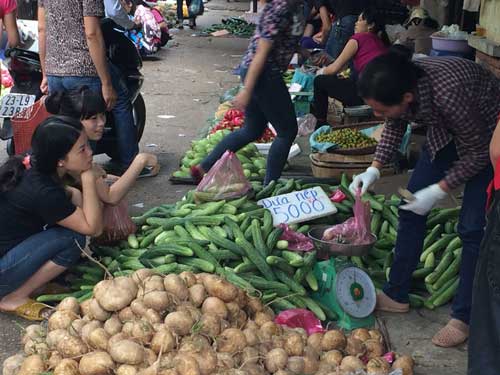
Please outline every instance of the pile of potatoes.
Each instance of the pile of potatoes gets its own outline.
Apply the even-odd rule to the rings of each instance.
[[[24,353],[9,358],[4,362],[3,375],[36,375],[49,371],[56,375],[209,375],[239,375],[350,374],[362,369],[371,375],[384,375],[399,367],[404,375],[411,375],[413,371],[413,360],[406,356],[399,357],[391,367],[383,357],[384,351],[383,339],[378,331],[362,329],[353,331],[349,337],[337,329],[308,336],[304,330],[287,328],[274,323],[274,313],[257,298],[248,296],[245,292],[215,275],[184,272],[179,275],[156,275],[150,270],[138,270],[131,276],[102,281],[94,287],[94,298],[79,304],[75,298],[67,298],[60,303],[46,325],[32,325],[27,327],[23,339]]]

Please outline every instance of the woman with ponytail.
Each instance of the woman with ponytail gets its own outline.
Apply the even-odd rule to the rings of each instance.
[[[334,62],[318,71],[317,76],[314,81],[314,96],[313,113],[317,120],[318,127],[327,123],[326,119],[328,110],[328,97],[337,99],[345,106],[354,106],[363,104],[363,100],[358,96],[356,85],[357,76],[362,72],[367,64],[373,59],[386,52],[391,43],[385,31],[385,25],[375,10],[370,8],[361,12],[355,25],[355,33],[347,43],[343,51]],[[337,76],[352,60],[354,69],[350,78],[341,78]]]
[[[101,144],[106,120],[105,108],[106,109],[104,101],[100,93],[92,91],[87,86],[83,86],[76,91],[64,92],[56,92],[48,95],[45,102],[46,107],[49,112],[58,115],[67,116],[80,121],[89,140],[98,153]],[[127,170],[119,177],[108,175],[103,171],[102,178],[97,179],[97,188],[100,199],[105,203],[116,205],[121,201],[131,188],[137,179],[147,173],[150,177],[158,174],[160,166],[155,155],[144,153],[140,153],[135,158]],[[114,181],[111,187],[105,179],[105,176]]]
[[[0,167],[0,252],[0,311],[9,312],[30,320],[43,320],[42,311],[45,306],[30,299],[30,295],[78,261],[81,252],[81,248],[85,247],[85,236],[97,236],[102,230],[102,211],[96,188],[97,173],[92,169],[92,152],[88,143],[88,139],[79,122],[64,118],[50,117],[36,129],[32,139],[32,153],[29,158],[13,157]],[[82,184],[82,191],[64,187],[62,180],[67,174],[78,175]]]

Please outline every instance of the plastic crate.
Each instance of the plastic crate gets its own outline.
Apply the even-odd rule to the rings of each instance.
[[[11,119],[15,149],[17,155],[26,153],[31,147],[31,140],[34,132],[39,124],[52,115],[46,110],[43,98],[42,98],[29,107],[20,112]]]

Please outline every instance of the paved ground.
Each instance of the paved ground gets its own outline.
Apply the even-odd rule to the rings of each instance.
[[[156,178],[139,181],[128,197],[132,213],[141,210],[133,205],[143,204],[145,209],[161,203],[177,201],[190,187],[171,185],[167,178],[176,169],[178,161],[189,146],[190,141],[195,138],[207,119],[212,116],[219,102],[219,95],[226,89],[235,85],[239,80],[230,73],[238,62],[247,44],[247,40],[232,38],[210,38],[193,36],[194,32],[188,29],[176,34],[175,39],[179,46],[163,50],[156,61],[145,61],[143,72],[147,76],[143,90],[147,107],[147,127],[141,144],[141,148],[158,154],[162,167],[161,174]],[[446,323],[449,306],[433,312],[426,310],[416,311],[403,315],[385,314],[378,316],[387,325],[394,350],[413,355],[418,363],[417,374],[442,375],[464,375],[466,366],[466,347],[445,350],[434,347],[430,342],[431,337],[440,326]],[[0,313],[0,363],[9,355],[20,351],[19,339],[25,322]],[[242,10],[248,10],[247,3],[229,3],[219,0],[214,0],[207,5],[208,10],[204,16],[199,19],[199,26],[207,26],[225,16],[240,15]],[[406,175],[384,179],[377,188],[384,192],[391,192],[398,186],[404,186]],[[291,162],[292,170],[304,170],[304,157]],[[0,161],[5,160],[4,145],[0,143]],[[166,115],[176,116],[174,118],[166,119],[158,117]]]

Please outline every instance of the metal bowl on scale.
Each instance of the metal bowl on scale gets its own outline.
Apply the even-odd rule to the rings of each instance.
[[[364,244],[354,244],[342,243],[335,240],[331,241],[322,240],[324,231],[330,227],[328,226],[319,226],[310,230],[308,234],[309,237],[313,242],[318,253],[318,258],[322,259],[326,259],[332,256],[362,256],[367,255],[378,238],[372,233],[370,243]]]

